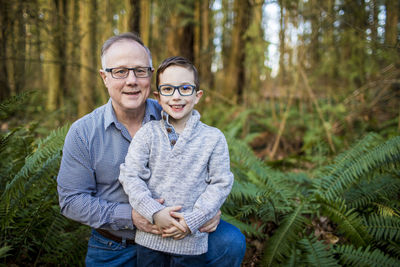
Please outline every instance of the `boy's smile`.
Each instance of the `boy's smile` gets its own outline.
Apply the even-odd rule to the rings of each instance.
[[[179,134],[183,130],[187,121],[190,117],[195,104],[197,104],[201,97],[203,92],[201,90],[197,91],[194,91],[192,95],[186,96],[181,96],[178,90],[175,90],[172,96],[168,96],[160,95],[159,91],[154,93],[157,98],[164,111],[169,114],[170,122],[174,127]],[[174,65],[165,69],[160,75],[160,86],[167,85],[177,86],[186,85],[194,85],[194,75],[192,71],[186,68],[181,66]]]

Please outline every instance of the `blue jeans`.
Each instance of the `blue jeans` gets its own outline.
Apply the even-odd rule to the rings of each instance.
[[[204,267],[206,262],[204,254],[198,255],[180,255],[165,253],[147,248],[137,244],[137,262],[138,266],[146,266],[169,267]]]
[[[209,242],[208,252],[205,254],[207,267],[222,267],[226,266],[231,267],[239,267],[244,257],[246,246],[245,238],[238,228],[222,220],[215,231],[209,234]],[[136,257],[137,253],[136,249],[136,245],[128,245],[115,242],[104,237],[92,230],[92,235],[88,244],[88,250],[86,258],[86,266],[134,266],[143,267],[137,265],[137,261]]]

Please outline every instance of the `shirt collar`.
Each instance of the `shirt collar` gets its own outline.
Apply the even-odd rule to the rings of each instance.
[[[113,122],[116,126],[119,122],[117,118],[114,110],[112,106],[112,102],[111,98],[110,98],[106,105],[105,109],[104,120],[104,127],[105,131]],[[149,99],[147,99],[146,102],[145,114],[143,120],[142,125],[152,120],[156,120],[158,111],[156,107],[156,106],[151,104]]]
[[[190,127],[191,127],[197,123],[200,119],[200,114],[196,109],[192,110],[192,114],[190,118],[187,122],[186,125],[190,125]],[[166,127],[168,126],[173,128],[169,121],[169,114],[163,110],[161,112],[161,118],[165,123]]]

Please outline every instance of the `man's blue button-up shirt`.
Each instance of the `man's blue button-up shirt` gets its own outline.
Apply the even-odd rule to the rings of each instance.
[[[106,229],[116,235],[127,238],[134,238],[134,227],[131,214],[132,209],[129,203],[128,198],[118,180],[120,169],[120,164],[124,162],[132,138],[126,128],[117,119],[110,99],[108,103],[96,109],[91,113],[73,123],[66,137],[63,150],[63,155],[57,180],[60,206],[62,214],[69,218],[95,228]],[[151,120],[159,120],[161,116],[161,108],[155,100],[149,98],[146,102],[146,110],[142,124],[146,123]]]

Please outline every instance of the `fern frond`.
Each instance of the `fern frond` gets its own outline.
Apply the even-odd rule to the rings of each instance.
[[[235,179],[242,178],[245,182],[249,182],[262,189],[267,189],[276,194],[275,198],[280,200],[289,204],[287,200],[293,197],[297,193],[292,188],[285,183],[281,183],[284,177],[284,174],[280,172],[274,171],[258,159],[246,144],[239,140],[231,138],[226,138],[229,145],[232,171],[235,175]],[[241,175],[236,176],[239,172]]]
[[[5,247],[1,247],[0,250],[0,258],[4,258],[8,256],[9,255],[8,253],[11,249],[11,247],[9,246],[3,246]]]
[[[385,217],[372,214],[366,221],[366,228],[369,233],[377,240],[396,241],[400,241],[400,217]]]
[[[400,246],[399,242],[387,241],[385,241],[381,243],[384,243],[385,251],[389,253],[387,254],[394,256],[392,257],[400,258]]]
[[[14,106],[19,103],[19,104],[24,101],[28,99],[35,91],[25,91],[23,92],[18,94],[7,99],[0,103],[0,112],[4,112],[12,110],[12,106]]]
[[[343,265],[350,266],[365,266],[372,267],[374,266],[379,267],[383,266],[394,267],[400,266],[400,260],[392,258],[385,254],[381,251],[377,249],[371,250],[370,246],[366,247],[367,248],[360,247],[356,249],[351,245],[342,245],[344,246],[339,246],[335,248],[335,252],[338,254]]]
[[[370,182],[362,181],[357,186],[352,188],[346,193],[344,197],[346,200],[347,205],[351,208],[361,208],[371,204],[383,198],[391,199],[395,199],[400,189],[400,179],[397,178],[391,175],[386,175],[382,176],[378,175]]]
[[[400,217],[399,212],[391,207],[381,203],[373,202],[372,205],[376,206],[378,210],[377,212],[382,216],[395,216]]]
[[[299,234],[304,227],[308,220],[303,216],[302,212],[304,208],[305,204],[301,203],[294,211],[286,215],[285,216],[281,224],[271,238],[267,242],[262,260],[263,266],[273,266],[278,262],[282,262],[291,255],[288,254],[292,251],[290,246],[300,238]]]
[[[328,167],[331,171],[325,176],[321,178],[317,194],[329,201],[333,201],[339,197],[341,197],[345,190],[365,176],[371,175],[371,173],[388,168],[386,167],[396,168],[400,166],[400,136],[397,136],[381,144],[377,145],[361,154],[359,152],[364,150],[361,149],[355,153],[358,157],[353,159],[344,157],[348,161],[341,161],[337,164]],[[365,147],[369,147],[370,143],[369,138],[364,138],[368,140],[360,143],[365,145]],[[348,154],[353,154],[351,150]]]
[[[24,165],[20,170],[14,177],[6,186],[1,198],[2,200],[9,201],[17,192],[21,192],[26,179],[28,179],[30,174],[34,173],[37,169],[42,167],[43,161],[51,157],[55,154],[60,152],[62,148],[67,131],[68,131],[69,125],[65,125],[58,129],[53,131],[44,139],[40,141],[36,150],[29,156],[27,158]]]
[[[320,267],[318,266],[331,267],[329,266],[335,267],[340,266],[337,261],[334,257],[334,252],[330,249],[320,241],[319,241],[314,237],[309,238],[304,238],[298,241],[302,249],[303,253],[302,252],[303,258],[305,256],[304,263],[305,261],[306,266],[311,266]]]
[[[357,212],[353,209],[348,209],[344,201],[339,201],[330,203],[322,201],[321,204],[322,211],[327,214],[330,219],[338,225],[338,230],[342,233],[354,243],[358,246],[363,246],[367,244],[370,238],[366,230],[362,219]]]
[[[15,128],[5,135],[0,137],[0,153],[2,153],[7,146],[11,137],[19,130],[19,128]]]
[[[222,214],[222,219],[227,222],[228,222],[237,227],[243,232],[250,236],[258,237],[262,237],[262,234],[259,229],[252,225],[248,223],[245,223],[228,214]]]

